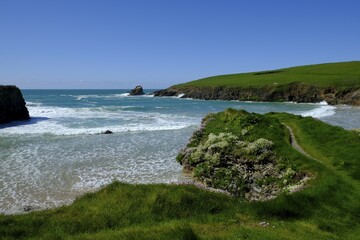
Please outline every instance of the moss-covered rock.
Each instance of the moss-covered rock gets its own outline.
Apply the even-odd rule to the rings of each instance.
[[[267,132],[274,131],[274,127],[266,117],[257,114],[229,109],[221,113],[215,114],[211,114],[205,117],[199,130],[196,131],[190,140],[188,146],[180,151],[176,159],[187,169],[193,171],[194,176],[208,186],[225,190],[235,196],[243,198],[250,201],[257,200],[266,200],[274,198],[278,195],[287,190],[289,185],[299,182],[306,175],[297,169],[296,164],[285,157],[281,156],[277,153],[276,144],[271,140],[260,137],[258,131],[263,131],[263,128],[268,128]],[[276,126],[278,131],[283,131],[283,127],[279,122]],[[220,129],[226,130],[228,132],[219,132]]]

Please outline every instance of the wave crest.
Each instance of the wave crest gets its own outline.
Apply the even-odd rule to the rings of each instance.
[[[325,101],[315,104],[321,106],[319,107],[309,111],[307,111],[301,114],[301,116],[306,117],[311,116],[309,117],[317,118],[321,118],[331,116],[335,114],[336,107],[328,105],[329,104]]]

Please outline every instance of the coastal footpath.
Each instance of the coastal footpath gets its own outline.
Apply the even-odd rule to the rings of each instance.
[[[0,124],[18,120],[26,120],[30,118],[29,113],[25,105],[26,105],[25,101],[21,92],[20,89],[15,86],[4,86],[0,85]]]
[[[172,86],[166,89],[154,92],[155,96],[175,96],[185,98],[189,98],[209,100],[229,100],[252,101],[282,102],[286,101],[302,103],[314,103],[324,101],[332,105],[344,104],[351,105],[360,106],[360,61],[348,62],[321,64],[258,72],[224,75],[205,78],[182,84]]]

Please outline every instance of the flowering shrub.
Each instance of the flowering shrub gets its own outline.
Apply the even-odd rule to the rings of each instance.
[[[195,147],[188,148],[180,153],[178,157],[178,161],[187,167],[194,170],[194,175],[209,186],[226,190],[235,195],[241,195],[242,188],[244,187],[244,181],[243,174],[238,164],[239,161],[251,161],[255,162],[264,161],[272,161],[275,157],[274,153],[271,151],[274,145],[271,141],[261,138],[251,142],[243,141],[239,141],[239,138],[231,133],[221,133],[217,135],[210,132],[207,139],[204,143],[200,143]]]
[[[360,136],[360,129],[353,129],[353,133],[354,132]]]
[[[193,173],[195,177],[208,186],[224,190],[235,196],[243,198],[250,201],[259,201],[273,199],[282,193],[285,188],[294,183],[298,182],[302,176],[293,161],[284,156],[279,156],[276,154],[281,154],[281,141],[284,141],[286,136],[283,125],[279,122],[269,117],[253,113],[248,113],[243,110],[228,109],[223,112],[215,114],[211,114],[204,118],[200,127],[193,135],[186,147],[180,151],[177,157],[177,161]]]

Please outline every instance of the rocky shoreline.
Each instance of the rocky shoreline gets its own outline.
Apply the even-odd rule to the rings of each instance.
[[[21,92],[20,89],[15,86],[0,86],[0,124],[3,123],[7,123],[12,121],[23,120],[27,120],[30,118],[29,113],[25,105],[26,105],[25,101]]]
[[[296,82],[285,85],[278,85],[259,87],[237,87],[227,86],[209,87],[205,86],[201,87],[195,86],[172,86],[172,87],[154,92],[154,96],[158,97],[167,96],[178,96],[182,98],[188,98],[210,100],[228,100],[251,101],[278,102],[288,101],[302,103],[314,103],[324,101],[332,105],[344,104],[349,105],[360,106],[360,88],[358,87],[349,88],[333,87],[322,87]]]

